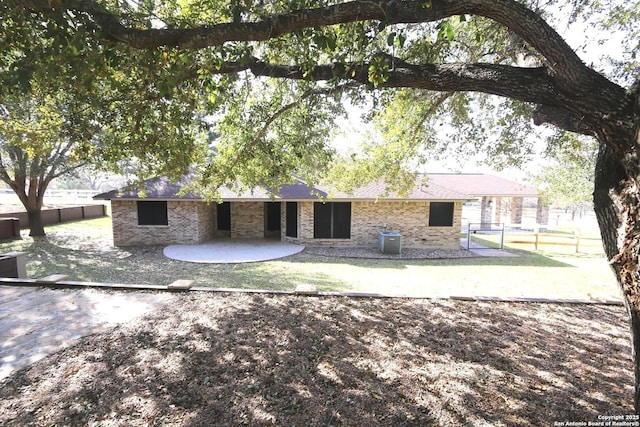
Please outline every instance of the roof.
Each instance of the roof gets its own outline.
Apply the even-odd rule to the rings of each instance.
[[[372,182],[356,189],[351,193],[346,193],[334,190],[326,186],[309,187],[304,182],[300,181],[294,184],[284,185],[278,193],[278,198],[286,200],[300,200],[315,199],[319,196],[324,197],[329,197],[333,200],[374,200],[378,199],[393,200],[464,200],[471,199],[469,194],[448,188],[429,180],[418,179],[413,189],[407,194],[402,196],[395,192],[390,192],[386,194],[388,190],[388,185],[382,181]]]
[[[351,193],[345,193],[334,190],[326,186],[318,186],[312,187],[299,180],[291,184],[287,184],[276,190],[258,187],[250,191],[238,192],[226,187],[220,189],[221,199],[225,201],[261,201],[282,200],[299,201],[316,199],[320,197],[328,197],[334,200],[364,201],[381,199],[390,200],[467,200],[482,196],[504,196],[537,197],[536,190],[502,178],[481,174],[431,174],[418,176],[415,187],[406,195],[402,196],[393,192],[386,194],[388,185],[381,181],[373,182],[356,189]],[[200,196],[193,193],[179,194],[189,177],[184,177],[180,183],[173,183],[164,177],[144,181],[144,192],[146,196],[141,196],[140,188],[128,188],[106,192],[95,196],[94,199],[106,200],[119,199],[201,200]]]
[[[116,189],[96,195],[92,198],[100,200],[123,199],[138,199],[142,198],[153,199],[187,199],[198,200],[202,197],[193,193],[179,194],[186,183],[186,178],[178,183],[169,181],[168,177],[162,177],[143,181],[144,190],[138,186],[130,186],[120,189]],[[141,193],[147,193],[143,197]]]
[[[438,184],[457,191],[463,191],[467,194],[476,198],[485,196],[502,197],[538,197],[538,192],[534,187],[526,186],[521,184],[507,179],[492,175],[474,173],[466,174],[429,174],[430,180]]]

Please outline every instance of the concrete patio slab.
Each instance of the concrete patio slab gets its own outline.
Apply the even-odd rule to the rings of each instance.
[[[163,252],[166,257],[177,260],[182,261],[198,263],[240,263],[264,261],[286,257],[300,252],[304,250],[304,246],[274,240],[264,239],[225,239],[193,245],[171,245],[166,247]]]

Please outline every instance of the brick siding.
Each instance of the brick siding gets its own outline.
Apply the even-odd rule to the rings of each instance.
[[[211,206],[199,201],[167,201],[167,208],[168,226],[138,225],[137,206],[137,200],[121,200],[115,199],[111,201],[114,243],[117,246],[141,245],[180,244],[198,243],[210,239],[212,232]]]
[[[351,233],[351,239],[313,239],[313,232],[313,202],[299,202],[298,231],[298,238],[283,237],[283,240],[294,242],[310,246],[347,246],[376,247],[378,242],[378,233],[383,230],[383,223],[387,226],[387,231],[396,231],[402,233],[402,246],[408,248],[449,248],[456,249],[460,247],[460,233],[462,213],[462,202],[454,202],[454,211],[453,226],[447,227],[428,227],[429,211],[430,202],[401,202],[379,201],[377,202],[352,202]]]
[[[231,202],[231,238],[241,239],[254,238],[264,238],[264,202]]]
[[[285,203],[281,203],[281,232],[282,240],[313,246],[349,246],[376,247],[378,242],[378,233],[383,230],[383,224],[387,225],[387,230],[400,232],[402,236],[402,246],[408,248],[458,248],[460,244],[460,232],[462,212],[462,202],[455,202],[453,227],[428,227],[429,202],[401,202],[380,201],[376,202],[352,202],[351,231],[351,239],[313,239],[314,215],[313,202],[298,202],[298,238],[285,237],[286,223]],[[168,226],[138,226],[136,201],[113,199],[112,207],[114,244],[118,246],[136,245],[185,244],[199,243],[220,236],[216,224],[216,205],[197,201],[167,201]],[[265,225],[264,202],[231,202],[231,238],[263,238]]]

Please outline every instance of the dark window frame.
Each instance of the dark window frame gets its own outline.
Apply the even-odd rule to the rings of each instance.
[[[352,207],[351,202],[314,202],[314,239],[351,239],[351,229]]]
[[[430,227],[451,227],[454,225],[455,203],[453,202],[431,202],[429,208],[429,216],[428,223]]]
[[[137,212],[138,226],[168,226],[168,206],[167,201],[141,201],[137,201],[136,208],[137,206]]]
[[[286,227],[285,233],[286,237],[297,238],[298,236],[298,202],[286,202],[285,211],[285,215]]]

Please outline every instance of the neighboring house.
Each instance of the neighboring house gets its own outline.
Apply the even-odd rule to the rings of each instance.
[[[480,220],[482,224],[497,224],[501,223],[522,224],[524,199],[536,199],[537,211],[536,224],[548,224],[548,207],[539,201],[537,190],[500,177],[490,175],[473,174],[432,174],[428,176],[441,184],[456,191],[464,192],[481,203],[481,216]]]
[[[317,187],[311,188],[301,181],[282,187],[278,192],[259,187],[245,194],[238,194],[226,189],[221,190],[221,203],[208,204],[197,195],[191,193],[180,195],[181,186],[163,178],[145,181],[145,198],[139,196],[140,189],[112,191],[95,196],[96,199],[111,200],[114,244],[118,246],[198,243],[219,238],[249,239],[270,238],[311,246],[342,246],[373,247],[377,245],[379,232],[384,230],[401,232],[404,248],[459,248],[463,203],[474,197],[447,184],[445,178],[451,175],[436,174],[416,181],[416,188],[403,198],[393,194],[384,197],[385,185],[371,184],[355,190],[353,194],[331,193],[325,188]]]

